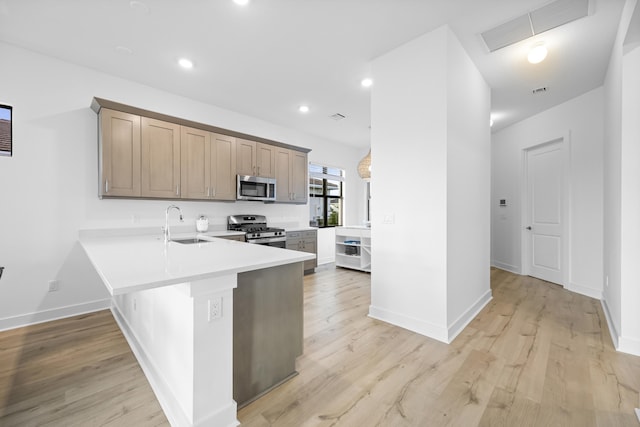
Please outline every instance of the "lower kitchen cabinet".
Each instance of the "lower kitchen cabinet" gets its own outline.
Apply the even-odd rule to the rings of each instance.
[[[305,273],[313,272],[317,266],[317,230],[296,231],[286,231],[286,249],[296,250],[304,252],[313,253],[316,257],[315,259],[304,261],[304,269]]]
[[[335,258],[336,266],[369,272],[371,272],[371,229],[362,227],[335,227],[336,239],[336,247]]]

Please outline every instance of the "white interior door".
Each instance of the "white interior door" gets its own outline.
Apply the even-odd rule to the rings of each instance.
[[[528,150],[526,154],[527,164],[527,211],[528,222],[525,229],[528,234],[529,246],[528,255],[529,275],[558,284],[562,284],[563,254],[563,162],[562,142],[556,142]]]

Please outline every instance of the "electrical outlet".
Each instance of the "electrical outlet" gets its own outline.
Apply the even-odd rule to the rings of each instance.
[[[59,281],[57,280],[50,280],[48,283],[48,291],[51,292],[58,291],[59,289]]]
[[[217,297],[208,300],[208,321],[210,322],[213,320],[220,319],[222,316],[222,297]]]

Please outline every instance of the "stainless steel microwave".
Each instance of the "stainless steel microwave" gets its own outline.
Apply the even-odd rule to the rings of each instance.
[[[274,178],[270,178],[242,175],[237,175],[237,200],[276,201],[276,181]]]

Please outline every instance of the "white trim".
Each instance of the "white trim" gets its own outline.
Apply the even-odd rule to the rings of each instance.
[[[240,424],[236,419],[237,407],[235,401],[222,408],[220,408],[197,423],[192,423],[182,408],[179,401],[175,398],[173,392],[157,367],[147,355],[150,354],[144,347],[142,343],[136,336],[134,329],[130,327],[125,317],[120,311],[119,307],[114,301],[111,310],[116,321],[150,384],[153,391],[161,407],[171,426],[176,427],[216,426],[235,427]],[[229,424],[228,420],[236,420],[231,422]]]
[[[8,330],[36,324],[65,318],[74,316],[98,311],[111,308],[110,299],[104,299],[95,301],[46,310],[10,317],[0,319],[0,331]]]
[[[448,329],[448,342],[451,343],[464,329],[479,313],[492,299],[492,293],[490,289],[484,294],[450,325]]]
[[[496,261],[495,260],[491,262],[491,266],[503,270],[516,274],[521,275],[523,274],[520,267]]]
[[[442,342],[449,345],[447,328],[430,323],[420,319],[418,319],[371,305],[370,305],[368,317],[375,319],[391,324]]]
[[[602,290],[600,290],[580,285],[573,282],[570,282],[568,287],[564,288],[570,291],[589,297],[599,300],[602,300],[603,298]]]
[[[601,301],[601,305],[604,313],[612,342],[614,348],[618,349],[618,333],[615,328],[615,324],[612,319],[606,300],[604,297]]]
[[[617,351],[637,356],[640,356],[640,340],[623,336],[618,336],[618,346],[616,349]]]

